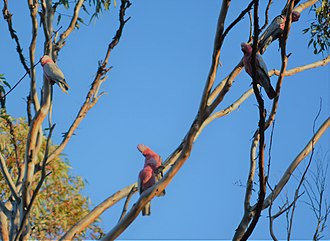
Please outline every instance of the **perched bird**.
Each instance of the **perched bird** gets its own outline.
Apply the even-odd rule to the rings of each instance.
[[[53,62],[53,61],[48,55],[44,55],[41,59],[41,65],[42,65],[45,77],[49,80],[51,84],[55,83],[60,87],[63,92],[67,93],[68,89],[69,89],[69,85],[66,83],[65,78],[63,73],[57,65],[57,64]]]
[[[265,63],[262,58],[260,54],[256,54],[256,79],[258,84],[262,86],[265,90],[269,98],[269,99],[273,99],[276,95],[275,91],[271,85],[270,79],[268,75],[268,71]],[[245,43],[241,43],[241,50],[242,50],[244,54],[243,61],[245,68],[246,72],[252,77],[252,69],[251,60],[252,48],[249,44]]]
[[[138,185],[139,193],[141,194],[146,190],[152,186],[156,183],[156,178],[153,169],[148,165],[147,165],[139,172]],[[142,210],[142,215],[145,216],[150,216],[151,211],[150,202],[146,204]]]
[[[163,176],[163,169],[161,157],[147,146],[143,144],[139,144],[137,147],[138,149],[142,154],[145,158],[145,161],[144,166],[150,166],[152,169],[155,175],[156,181],[157,183]],[[165,190],[164,190],[157,196],[164,196],[165,194]]]
[[[274,41],[282,36],[284,29],[286,20],[286,16],[284,15],[280,15],[273,19],[271,23],[261,36],[260,35],[259,42],[259,50],[261,54],[263,54],[268,46]],[[291,17],[292,15],[292,22],[294,22],[298,21],[300,17],[300,13],[296,11],[293,11]]]

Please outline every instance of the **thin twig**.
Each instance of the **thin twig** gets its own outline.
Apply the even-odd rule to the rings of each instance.
[[[272,122],[272,127],[271,131],[269,147],[268,154],[268,160],[267,171],[267,175],[265,176],[269,177],[270,175],[271,159],[271,152],[273,140],[274,131],[275,123],[275,119],[273,123]],[[270,184],[269,183],[269,178],[267,178],[267,185],[270,189],[272,192],[273,190]]]
[[[29,71],[25,73],[17,82],[3,97],[0,97],[3,99],[13,91],[18,85],[26,76],[29,72]],[[34,67],[41,62],[40,61],[40,60],[33,66]]]
[[[125,201],[121,215],[118,222],[120,222],[126,214],[130,200],[134,193],[136,193],[138,190],[139,189],[135,186],[133,186],[131,190],[127,196],[127,197]]]
[[[295,200],[296,200],[299,194],[300,189],[303,184],[306,175],[312,162],[314,151],[314,140],[312,140],[312,149],[310,157],[307,165],[302,175],[299,183],[297,188],[295,192]],[[289,221],[289,225],[287,235],[287,239],[290,240],[291,233],[293,224],[293,219],[296,206],[296,202],[293,202],[292,210],[291,211],[291,215]],[[321,112],[322,108],[322,100],[321,98],[320,105],[320,106],[317,114],[313,122],[313,135],[315,135],[315,125],[318,118]]]
[[[265,11],[265,21],[264,25],[260,28],[260,32],[262,32],[262,30],[268,25],[269,17],[268,19],[268,14],[270,7],[271,3],[272,5],[272,0],[269,0]]]
[[[20,202],[20,198],[18,196],[17,192],[16,187],[7,168],[7,166],[4,158],[2,154],[0,152],[0,164],[1,170],[5,180],[6,181],[9,188],[13,196],[17,202]]]
[[[55,53],[57,55],[59,50],[63,47],[67,38],[71,33],[74,29],[76,25],[79,15],[80,10],[84,2],[84,0],[80,0],[76,2],[73,12],[73,16],[72,17],[69,25],[65,31],[61,34],[59,39],[57,43],[55,44],[56,48]]]
[[[26,59],[23,54],[23,50],[20,44],[19,39],[17,35],[15,30],[12,25],[12,14],[9,12],[8,7],[8,2],[7,0],[3,0],[4,4],[3,11],[2,9],[4,19],[6,20],[11,37],[11,38],[15,40],[17,53],[19,54],[19,57],[22,64],[26,72],[29,74],[29,68],[27,64],[26,63]]]
[[[273,227],[273,223],[274,219],[271,213],[272,213],[273,200],[271,199],[270,205],[268,210],[269,220],[269,228],[270,234],[273,240],[274,241],[278,241],[278,240],[275,235],[274,232]]]
[[[249,4],[238,16],[224,31],[222,37],[222,39],[224,39],[228,33],[238,22],[242,20],[246,13],[248,13],[251,9],[254,3],[254,0],[252,0]]]

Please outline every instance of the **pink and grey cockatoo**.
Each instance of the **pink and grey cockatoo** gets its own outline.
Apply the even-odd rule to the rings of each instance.
[[[155,175],[156,181],[156,182],[160,180],[163,176],[163,169],[161,157],[147,146],[143,144],[139,144],[137,147],[138,149],[142,154],[145,158],[145,160],[144,167],[149,166],[151,167]],[[165,190],[164,190],[157,196],[164,196],[165,194]]]
[[[279,40],[281,39],[284,29],[286,20],[286,16],[284,15],[280,15],[275,18],[261,36],[260,35],[259,42],[259,48],[260,54],[263,54],[268,46],[274,41],[279,38]],[[296,11],[292,11],[292,22],[294,22],[298,21],[300,17],[300,13]]]
[[[146,190],[152,186],[156,183],[156,177],[154,172],[151,166],[147,165],[139,172],[138,185],[139,193],[141,194]],[[148,202],[144,207],[142,210],[142,215],[145,216],[150,216],[151,211],[150,202]]]
[[[41,59],[41,64],[43,68],[44,74],[45,76],[51,84],[55,83],[60,87],[63,92],[67,93],[68,89],[69,89],[69,85],[66,83],[65,78],[63,73],[57,65],[57,64],[53,62],[53,61],[48,55],[44,55]]]
[[[258,84],[262,86],[265,90],[269,98],[269,99],[273,99],[276,95],[275,91],[271,85],[270,79],[268,75],[268,71],[265,63],[260,54],[256,54],[256,79]],[[246,43],[242,43],[241,46],[241,50],[242,50],[244,54],[243,61],[245,68],[246,72],[252,77],[252,67],[251,62],[252,48],[250,45]]]

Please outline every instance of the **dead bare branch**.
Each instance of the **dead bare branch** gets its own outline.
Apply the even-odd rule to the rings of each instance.
[[[265,21],[264,25],[260,28],[260,32],[262,32],[262,30],[268,25],[269,17],[268,19],[268,14],[270,7],[271,3],[272,5],[272,0],[269,0],[265,11]]]
[[[26,59],[23,54],[23,50],[20,43],[19,39],[14,28],[13,29],[12,20],[12,14],[9,12],[8,7],[8,2],[7,0],[3,0],[4,4],[3,11],[2,9],[4,19],[6,20],[10,34],[11,38],[15,40],[17,53],[19,54],[19,57],[22,64],[26,72],[29,73],[29,68],[27,64],[26,63]]]

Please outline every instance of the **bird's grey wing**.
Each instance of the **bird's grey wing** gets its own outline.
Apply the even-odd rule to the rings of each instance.
[[[49,63],[45,65],[44,65],[43,69],[45,74],[46,74],[51,80],[56,81],[64,80],[65,78],[63,72],[59,69],[57,65],[53,63]]]

